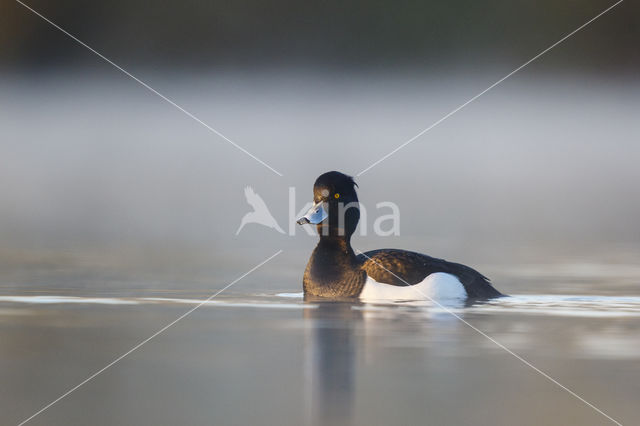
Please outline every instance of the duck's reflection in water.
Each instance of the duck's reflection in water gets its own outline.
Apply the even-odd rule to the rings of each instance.
[[[451,341],[452,336],[457,336],[456,330],[463,326],[458,319],[440,307],[421,301],[412,303],[376,305],[358,302],[331,302],[306,299],[306,303],[312,302],[317,308],[304,310],[305,326],[305,389],[307,425],[352,425],[356,395],[356,373],[359,360],[363,362],[375,362],[376,354],[392,335],[396,344],[404,342],[409,346],[429,347],[429,342],[447,342],[445,354],[439,349],[442,345],[434,345],[432,353],[447,356],[461,349],[455,340]],[[465,302],[456,301],[446,307],[452,309],[461,309]]]
[[[362,311],[352,309],[354,302],[320,302],[317,309],[305,309],[304,314],[306,325],[305,348],[305,386],[307,406],[308,425],[352,425],[352,413],[355,394],[354,383],[355,369],[355,330],[362,322]]]

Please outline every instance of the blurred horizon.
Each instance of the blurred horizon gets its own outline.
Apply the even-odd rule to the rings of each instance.
[[[549,0],[542,2],[511,2],[500,0],[480,4],[469,0],[427,3],[407,0],[393,3],[364,1],[309,3],[282,1],[265,3],[254,0],[242,2],[164,2],[151,5],[141,1],[118,1],[102,4],[70,0],[54,3],[35,0],[24,3],[125,68],[143,65],[165,70],[212,69],[250,69],[257,66],[350,69],[358,71],[417,69],[464,69],[472,63],[474,67],[489,68],[497,65],[515,68],[615,3],[600,0],[560,3]],[[100,66],[98,58],[17,2],[5,2],[0,7],[0,70],[28,70],[40,73],[58,69]],[[578,70],[586,68],[599,73],[615,71],[635,73],[640,62],[637,41],[640,37],[640,26],[634,17],[640,15],[640,5],[633,2],[623,2],[565,42],[562,54],[548,54],[544,60],[552,68]]]

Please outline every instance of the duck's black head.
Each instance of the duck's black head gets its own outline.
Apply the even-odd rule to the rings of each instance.
[[[316,180],[313,187],[314,199],[314,204],[307,214],[298,220],[298,224],[317,224],[318,232],[321,236],[344,236],[349,237],[354,233],[358,223],[360,215],[358,198],[355,189],[357,185],[352,177],[336,171],[330,171],[319,176]]]

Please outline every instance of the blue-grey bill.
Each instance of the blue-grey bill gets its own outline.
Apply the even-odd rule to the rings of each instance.
[[[321,201],[314,204],[311,208],[304,216],[297,220],[297,224],[318,224],[325,220],[328,216],[327,212],[323,207],[323,202]]]

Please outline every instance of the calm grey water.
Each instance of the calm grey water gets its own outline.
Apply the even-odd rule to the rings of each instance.
[[[509,348],[623,424],[634,424],[640,414],[637,404],[640,369],[640,294],[634,296],[525,294],[475,306],[446,305],[448,310],[422,302],[392,304],[304,303],[296,282],[274,284],[247,277],[246,287],[241,282],[203,306],[31,421],[42,425],[92,424],[100,425],[129,424],[169,425],[180,424],[291,424],[502,424],[597,425],[611,422],[454,317],[453,313]],[[0,292],[0,410],[4,424],[15,425],[211,295],[175,282],[176,289],[123,290],[112,284],[112,289],[53,289],[4,286]],[[245,288],[290,288],[289,292],[245,292]],[[584,293],[598,293],[598,286],[585,281]],[[567,277],[537,278],[551,286]]]
[[[376,202],[393,200],[401,209],[400,236],[355,235],[354,245],[363,250],[384,247],[406,248],[470,264],[487,274],[509,298],[479,306],[450,306],[451,312],[418,303],[381,305],[306,303],[300,297],[302,272],[316,239],[297,229],[295,235],[282,235],[254,224],[234,234],[248,208],[242,190],[249,184],[263,197],[280,225],[288,231],[291,187],[297,211],[308,201],[315,176],[333,168],[354,174],[501,77],[504,71],[422,76],[319,76],[247,75],[163,76],[135,69],[154,86],[284,173],[281,179],[132,82],[117,75],[51,79],[2,77],[0,163],[0,423],[16,425],[280,249],[283,253],[32,420],[29,424],[56,425],[83,424],[347,425],[428,424],[600,425],[613,423],[453,316],[452,312],[513,351],[621,423],[636,424],[640,414],[640,243],[637,183],[640,179],[636,81],[556,75],[509,80],[358,180],[360,198],[374,217]]]

